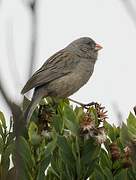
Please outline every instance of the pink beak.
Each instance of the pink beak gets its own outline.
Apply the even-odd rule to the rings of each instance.
[[[101,50],[103,47],[101,45],[97,44],[96,43],[95,50],[97,51]]]

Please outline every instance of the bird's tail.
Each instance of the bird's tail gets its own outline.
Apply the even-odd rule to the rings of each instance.
[[[24,113],[24,116],[25,120],[27,126],[29,122],[33,112],[36,108],[37,105],[40,101],[43,96],[42,93],[38,92],[40,91],[38,90],[34,92],[32,99],[30,103]]]

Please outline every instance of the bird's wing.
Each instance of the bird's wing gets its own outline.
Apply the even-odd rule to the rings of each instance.
[[[36,71],[33,75],[28,81],[22,90],[21,93],[24,94],[31,89],[36,87],[41,86],[61,77],[66,75],[71,72],[72,72],[72,68],[75,68],[72,66],[76,66],[78,62],[75,57],[76,56],[64,50],[61,50],[49,58],[38,71]],[[74,64],[73,62],[74,60]]]

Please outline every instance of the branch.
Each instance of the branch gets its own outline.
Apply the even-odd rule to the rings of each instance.
[[[27,0],[23,0],[24,4],[30,9],[32,18],[31,27],[31,40],[30,59],[29,69],[28,69],[29,71],[28,78],[32,75],[33,71],[36,61],[36,53],[37,37],[37,11],[36,13],[37,4],[38,0],[30,0],[32,1],[28,0],[30,1]]]
[[[6,103],[11,111],[12,111],[12,103],[5,90],[2,84],[1,79],[0,82],[0,91]]]
[[[17,86],[19,85],[21,81],[20,80],[20,76],[17,66],[16,61],[14,48],[13,37],[13,24],[10,18],[7,22],[6,26],[7,25],[6,31],[7,29],[6,35],[7,33],[6,38],[7,54],[8,62],[9,66],[9,70],[15,87],[19,87]]]
[[[136,105],[133,109],[136,116]]]
[[[113,109],[117,118],[119,127],[121,127],[122,126],[123,118],[121,111],[119,109],[118,105],[115,103],[113,103],[112,106]]]
[[[126,10],[133,21],[133,22],[136,27],[136,8],[135,8],[130,0],[122,0],[122,2],[123,4],[126,9]]]
[[[24,130],[25,126],[25,125],[22,112],[19,106],[13,102],[12,101],[8,96],[2,84],[1,79],[0,82],[0,91],[5,101],[12,113],[14,122],[13,127],[13,131],[15,134],[16,139],[15,142],[15,160],[16,164],[15,162],[16,169],[15,180],[18,180],[20,176],[22,164],[21,159],[19,153],[19,140],[20,134],[21,136]]]
[[[30,58],[29,73],[29,77],[32,75],[33,71],[36,61],[36,51],[37,37],[37,21],[36,6],[36,2],[34,6],[31,6],[34,8],[31,8],[32,17],[32,21],[31,32],[32,30],[31,35],[32,33],[31,38],[31,45]]]

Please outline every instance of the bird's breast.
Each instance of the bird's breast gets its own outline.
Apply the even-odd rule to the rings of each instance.
[[[91,76],[93,72],[94,67],[94,63],[91,64],[90,62],[85,63],[83,62],[79,63],[75,69],[71,71],[72,72],[68,74],[49,83],[47,89],[49,96],[56,96],[64,98],[69,96],[76,92],[79,89],[85,84],[86,84],[89,79]]]

